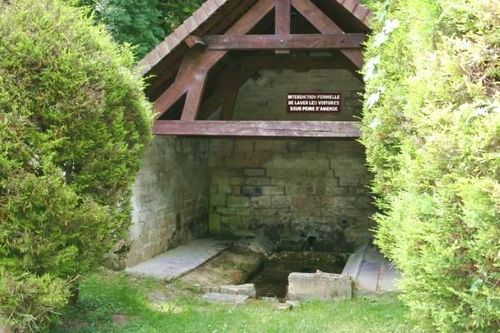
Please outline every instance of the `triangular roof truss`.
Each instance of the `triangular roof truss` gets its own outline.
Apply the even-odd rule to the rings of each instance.
[[[205,104],[213,103],[212,108],[206,105],[202,108],[203,97],[209,72],[220,63],[230,50],[244,50],[248,51],[273,50],[277,53],[285,53],[291,50],[338,50],[350,62],[353,67],[359,69],[363,65],[362,44],[366,37],[365,33],[346,33],[311,0],[259,0],[237,20],[225,33],[214,35],[209,34],[199,35],[188,33],[188,29],[181,27],[185,35],[181,40],[189,48],[180,63],[175,80],[156,99],[154,104],[157,115],[153,132],[158,135],[243,136],[256,137],[260,136],[301,137],[356,137],[360,134],[356,122],[322,121],[235,121],[229,120],[240,85],[254,74],[256,66],[241,66],[236,70],[231,70],[221,83],[227,87],[228,93],[223,96],[206,101]],[[292,8],[305,18],[320,34],[291,34],[291,14]],[[370,14],[368,10],[360,5],[358,1],[334,0],[343,6],[364,25]],[[249,33],[274,9],[274,34],[257,35]],[[183,98],[185,98],[180,120],[159,120]],[[222,121],[196,120],[201,113],[209,113],[217,106],[222,106]],[[151,68],[151,58],[156,64],[162,59],[158,54],[159,50],[169,52],[160,46],[142,61]],[[215,9],[214,1],[222,4],[227,1],[208,0],[203,6],[211,6],[212,13]],[[201,14],[195,13],[193,17]]]

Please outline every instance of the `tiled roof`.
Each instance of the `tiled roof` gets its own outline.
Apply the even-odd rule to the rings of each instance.
[[[208,0],[177,28],[151,51],[139,62],[140,74],[144,75],[150,72],[161,60],[172,52],[176,48],[183,43],[184,39],[191,34],[212,17],[213,17],[219,9],[228,2],[237,6],[241,0]],[[361,4],[359,0],[329,0],[341,4],[344,8],[350,12],[361,22],[367,26],[371,15],[370,11]]]

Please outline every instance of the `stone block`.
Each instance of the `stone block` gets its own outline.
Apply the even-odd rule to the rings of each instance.
[[[250,202],[248,198],[241,196],[230,195],[228,196],[227,197],[227,206],[230,207],[248,207],[250,204]]]
[[[212,206],[222,206],[226,205],[226,194],[212,194],[210,197],[210,202]]]
[[[292,205],[292,200],[291,196],[281,195],[277,196],[272,196],[272,207],[278,208],[282,208],[291,207]]]
[[[242,189],[243,188],[239,185],[231,185],[231,195],[237,195],[235,196],[241,195]]]
[[[234,140],[228,139],[211,139],[209,145],[210,154],[212,155],[219,156],[229,156],[232,154],[233,150]]]
[[[272,151],[273,149],[273,140],[267,139],[257,139],[259,140],[255,140],[255,150],[256,152],[267,151]]]
[[[265,176],[266,171],[265,168],[245,168],[243,171],[246,176],[253,177],[258,177]]]
[[[255,285],[253,284],[244,284],[240,285],[221,285],[218,290],[222,293],[232,294],[237,295],[244,295],[248,296],[252,298],[256,298],[256,292]]]
[[[220,215],[219,215],[215,213],[211,213],[209,216],[209,232],[212,233],[216,233],[220,231],[220,220],[221,222]]]
[[[272,186],[262,186],[262,194],[265,195],[283,195],[284,193],[284,186],[274,185],[270,185]]]
[[[287,141],[285,140],[273,140],[272,144],[272,148],[274,152],[286,152],[287,150]]]
[[[324,273],[319,271],[315,273],[291,273],[288,278],[288,283],[289,281],[287,298],[291,300],[309,300],[313,299],[324,300],[329,300],[350,299],[352,296],[352,282],[350,277],[338,274]]]
[[[232,177],[229,179],[229,183],[232,185],[243,185],[245,182],[245,178],[243,177]]]
[[[261,196],[259,197],[251,197],[250,200],[250,206],[254,208],[267,208],[271,207],[271,197],[269,196]]]
[[[238,153],[244,152],[246,153],[255,151],[254,150],[254,140],[250,139],[238,139],[234,141],[234,151]]]
[[[206,293],[203,297],[207,302],[212,303],[216,303],[237,304],[241,304],[245,302],[249,297],[250,296],[244,295],[238,295],[222,293],[216,293],[208,292],[210,293]]]
[[[260,167],[262,163],[261,159],[255,156],[249,155],[248,153],[244,153],[242,154],[236,155],[236,153],[234,157],[225,159],[225,165],[230,168],[256,168]]]
[[[270,185],[271,183],[271,178],[267,177],[248,177],[247,179],[246,177],[245,184],[248,185],[252,185],[256,186],[263,185]]]
[[[263,188],[260,186],[243,186],[242,189],[242,194],[247,197],[258,197],[263,195]]]

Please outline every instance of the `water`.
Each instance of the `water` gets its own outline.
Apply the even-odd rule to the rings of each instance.
[[[288,281],[288,275],[293,272],[313,273],[318,270],[329,273],[341,273],[346,262],[347,256],[342,254],[329,252],[316,252],[310,251],[300,252],[282,251],[274,254],[265,260],[259,271],[251,277],[249,282],[255,284],[258,297],[269,296],[284,298],[286,297]]]

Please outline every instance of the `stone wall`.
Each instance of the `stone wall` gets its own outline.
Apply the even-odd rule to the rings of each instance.
[[[260,70],[257,77],[246,82],[241,88],[239,92],[233,116],[233,120],[333,120],[344,121],[359,120],[361,113],[362,106],[360,94],[363,90],[363,83],[348,70],[338,69],[323,70],[300,72],[292,70]],[[335,113],[329,112],[323,113],[287,112],[287,93],[312,92],[341,93],[341,112]]]
[[[304,249],[308,241],[313,241],[315,249],[349,251],[365,242],[370,236],[371,223],[369,217],[374,212],[368,187],[370,175],[365,165],[365,158],[363,146],[354,140],[321,140],[211,139],[210,144],[209,162],[210,166],[210,216],[209,229],[212,234],[232,234],[241,235],[262,233],[275,240],[280,240],[283,248]]]
[[[176,246],[203,235],[207,232],[207,227],[209,205],[208,144],[207,139],[178,138],[168,137],[156,137],[147,151],[143,160],[143,164],[135,182],[132,201],[133,205],[132,224],[130,231],[131,246],[126,262],[127,266],[131,266],[161,253],[168,249]]]

